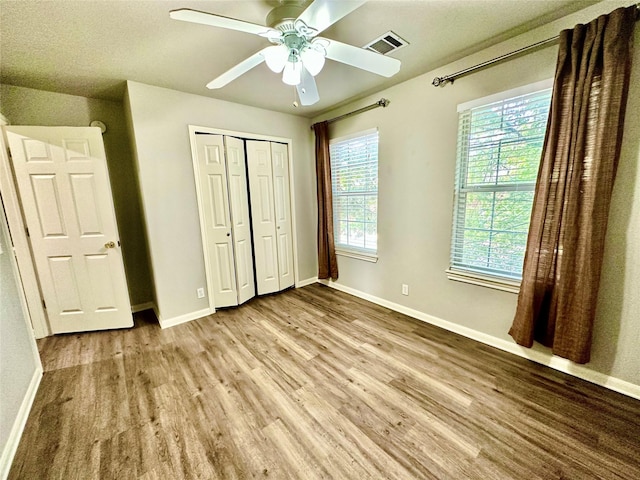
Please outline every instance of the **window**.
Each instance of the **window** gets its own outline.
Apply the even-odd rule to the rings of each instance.
[[[500,288],[500,283],[510,285],[516,291],[522,276],[522,269],[535,186],[549,111],[551,92],[549,82],[544,82],[458,106],[459,115],[453,232],[452,237],[450,278]],[[474,277],[481,281],[469,280]]]
[[[376,129],[332,140],[330,146],[335,244],[337,253],[348,254],[366,259],[376,258],[377,250],[377,209],[378,187],[378,133]]]

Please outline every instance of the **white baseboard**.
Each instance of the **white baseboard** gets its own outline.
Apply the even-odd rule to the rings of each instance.
[[[16,418],[9,434],[7,442],[0,456],[0,479],[7,479],[9,471],[23,432],[37,392],[43,373],[42,367],[38,365],[35,370],[23,400],[21,404]]]
[[[150,309],[155,310],[155,306],[154,302],[146,302],[144,303],[137,304],[131,306],[132,313],[134,313]]]
[[[407,307],[334,282],[323,280],[318,280],[319,283],[355,296],[441,328],[499,349],[519,356],[554,369],[640,400],[640,386],[627,381],[598,372],[584,366],[554,355],[537,345],[532,348],[525,348],[511,341],[495,337],[484,333]]]
[[[171,327],[194,320],[204,317],[212,313],[210,309],[208,308],[175,317],[167,319],[163,319],[159,314],[158,310],[154,305],[154,310],[158,319],[161,328],[167,328]]]
[[[300,280],[296,283],[295,287],[297,288],[301,288],[308,285],[319,282],[317,277],[311,277],[311,278]]]

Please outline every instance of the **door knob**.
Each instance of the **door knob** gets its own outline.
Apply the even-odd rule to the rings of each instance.
[[[111,241],[104,244],[105,248],[115,248],[115,242]]]
[[[229,232],[225,235],[228,237],[232,234]]]

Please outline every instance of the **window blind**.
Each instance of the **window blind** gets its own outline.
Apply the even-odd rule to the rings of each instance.
[[[534,191],[550,106],[551,89],[534,92],[504,99],[461,111],[459,115],[451,261],[452,268],[471,271],[513,279],[520,279],[527,237]]]
[[[330,146],[334,223],[334,233],[336,248],[373,253],[377,252],[377,209],[378,187],[378,130],[372,130],[352,136],[330,141]]]

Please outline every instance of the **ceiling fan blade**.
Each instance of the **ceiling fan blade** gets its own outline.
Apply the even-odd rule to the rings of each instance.
[[[266,60],[264,59],[263,53],[265,49],[262,49],[225,72],[221,75],[207,84],[207,88],[211,89],[215,89],[223,87],[240,76]]]
[[[264,26],[222,16],[195,10],[189,9],[178,9],[169,12],[170,18],[187,22],[194,23],[223,28],[249,33],[262,36],[274,37],[275,38],[281,36],[281,32],[277,30]]]
[[[301,82],[296,86],[301,105],[306,106],[316,104],[319,100],[319,95],[314,77],[303,66],[301,74]]]
[[[330,59],[356,67],[386,77],[390,77],[396,74],[400,69],[401,64],[400,60],[391,57],[387,57],[377,53],[333,40],[323,39],[329,43],[326,49],[326,57]]]
[[[295,21],[301,20],[307,26],[316,31],[310,36],[317,35],[339,20],[364,4],[366,0],[314,0]]]

